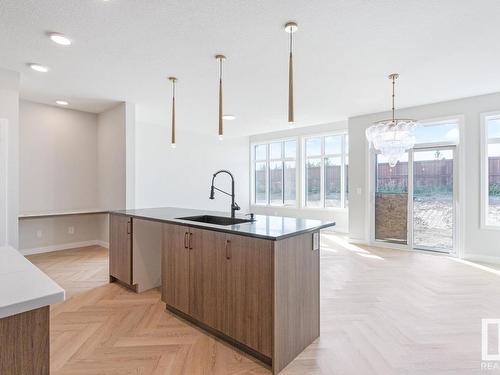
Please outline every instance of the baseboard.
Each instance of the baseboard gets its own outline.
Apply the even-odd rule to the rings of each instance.
[[[348,238],[347,241],[348,243],[362,245],[370,245],[366,242],[368,241],[357,239]]]
[[[466,254],[463,258],[464,259],[473,262],[477,262],[495,264],[500,264],[500,257],[491,256],[483,255],[477,255],[473,254],[469,255]]]
[[[5,245],[0,247],[0,252],[4,250],[5,249],[13,250],[18,251],[15,248],[9,245]]]
[[[334,234],[343,235],[347,236],[349,233],[341,228],[337,228],[334,226],[330,227],[328,227],[321,230],[322,233],[327,233]]]
[[[57,245],[52,245],[44,247],[39,247],[28,249],[21,249],[20,252],[24,255],[29,255],[57,251],[92,246],[96,246],[96,245],[108,248],[109,247],[108,243],[103,241],[97,240],[88,240],[90,241],[85,241],[69,243]]]
[[[98,245],[105,248],[109,249],[109,242],[106,242],[101,240],[97,240],[96,243]]]

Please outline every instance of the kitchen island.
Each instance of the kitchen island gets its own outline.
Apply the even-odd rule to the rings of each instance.
[[[49,350],[50,346],[49,331],[49,308],[51,304],[62,302],[65,297],[65,291],[15,249],[8,247],[0,248],[0,374],[33,375],[42,375],[49,374]]]
[[[225,213],[175,208],[154,208],[148,209],[113,211],[110,215],[110,280],[119,282],[138,291],[161,285],[162,299],[169,311],[193,323],[271,366],[274,373],[279,372],[319,336],[319,266],[320,230],[336,223],[304,219],[256,215],[253,221],[248,218],[231,218]]]

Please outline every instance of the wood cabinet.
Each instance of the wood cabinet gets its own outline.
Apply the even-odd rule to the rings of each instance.
[[[163,223],[162,298],[169,310],[223,339],[270,365],[274,374],[278,373],[319,336],[319,232],[304,233],[276,241],[173,224]]]
[[[190,272],[189,268],[190,264],[189,255],[189,228],[181,226],[168,224],[163,224],[163,231],[162,273],[162,300],[171,306],[187,314],[189,313],[189,292]]]
[[[109,220],[110,233],[109,242],[109,272],[111,277],[117,279],[126,284],[131,286],[133,285],[132,262],[132,219],[128,216],[111,214]]]
[[[223,253],[226,235],[224,233],[193,228],[190,228],[189,238],[190,258],[189,314],[194,318],[202,322],[215,329],[222,330],[223,326],[223,294],[225,290],[226,281],[224,279],[224,273],[225,259]]]
[[[227,335],[269,357],[272,356],[273,301],[272,254],[272,241],[234,235],[226,235],[225,255],[223,271],[224,299],[222,312],[224,319],[222,331]]]
[[[269,358],[272,354],[272,315],[273,303],[272,280],[272,241],[262,240],[246,237],[226,234],[221,232],[185,227],[172,224],[164,224],[162,277],[162,299],[168,305],[188,315],[192,318],[230,337]]]
[[[39,308],[0,319],[0,374],[5,375],[48,375],[50,371],[49,367],[50,338],[49,340],[49,306]]]

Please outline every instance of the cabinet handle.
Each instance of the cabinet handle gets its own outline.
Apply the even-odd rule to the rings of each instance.
[[[193,249],[192,244],[192,237],[193,233],[191,231],[189,234],[189,244],[188,246],[189,250]]]
[[[131,220],[130,220],[128,221],[127,222],[127,234],[131,234]]]
[[[188,247],[188,232],[185,232],[184,239],[184,248],[187,249]]]
[[[227,260],[230,260],[231,259],[230,246],[231,241],[230,240],[226,240],[225,247],[225,255]]]

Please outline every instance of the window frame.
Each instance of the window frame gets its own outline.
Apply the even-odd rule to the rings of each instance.
[[[488,155],[488,146],[491,144],[500,144],[500,138],[492,138],[492,141],[488,136],[488,121],[492,118],[496,118],[500,119],[500,111],[495,111],[491,112],[481,113],[480,125],[481,135],[480,140],[481,166],[481,182],[480,211],[480,221],[481,229],[494,230],[500,230],[500,225],[493,225],[488,222],[489,202],[489,173],[488,168],[489,164]]]
[[[284,207],[297,208],[299,203],[298,189],[299,185],[299,169],[298,165],[299,159],[299,151],[300,145],[298,137],[286,137],[258,142],[252,142],[250,145],[251,180],[250,178],[251,206],[266,207]],[[270,184],[270,164],[277,161],[282,162],[283,167],[282,174],[282,184],[281,203],[271,203]],[[295,161],[295,203],[291,203],[286,204],[284,199],[285,193],[285,161]],[[256,169],[255,167],[258,162],[266,162],[266,203],[260,203],[256,202],[256,191],[255,187],[256,177]],[[270,159],[270,145],[274,143],[281,143],[281,158]],[[296,141],[295,157],[285,157],[285,143],[289,141]],[[255,147],[262,145],[266,145],[266,160],[256,160],[255,155]]]
[[[307,210],[336,211],[341,210],[343,211],[348,210],[346,195],[348,188],[346,185],[346,173],[345,166],[349,156],[346,152],[346,146],[348,143],[348,129],[335,131],[325,132],[316,134],[304,135],[301,140],[301,147],[302,151],[301,158],[301,173],[302,177],[301,190],[301,208]],[[341,161],[340,169],[341,167],[340,192],[341,202],[340,207],[325,207],[325,158],[340,157]],[[307,186],[306,164],[308,159],[317,159],[317,158],[321,159],[320,170],[320,207],[315,207],[307,206],[307,194],[306,190]],[[336,154],[325,154],[325,138],[332,136],[342,136],[341,147],[341,152]],[[319,155],[307,156],[306,144],[307,140],[314,138],[321,138],[321,152]]]

